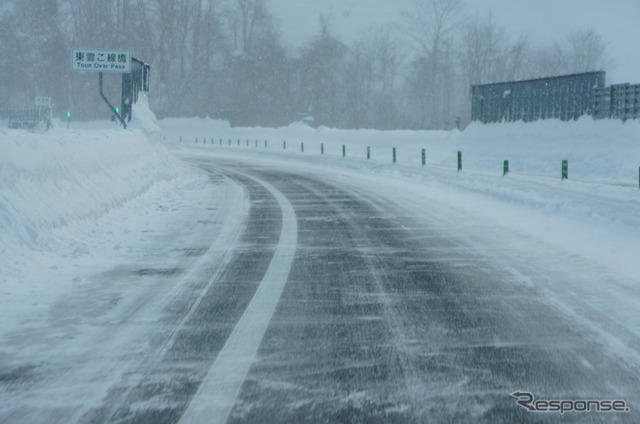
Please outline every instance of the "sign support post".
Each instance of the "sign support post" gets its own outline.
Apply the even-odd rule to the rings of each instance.
[[[124,129],[126,129],[126,123],[119,113],[118,113],[114,107],[105,96],[103,92],[103,74],[101,71],[99,74],[99,91],[101,98],[102,98],[113,113],[119,120],[122,124]]]

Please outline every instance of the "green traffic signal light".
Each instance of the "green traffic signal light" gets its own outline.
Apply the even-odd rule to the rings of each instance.
[[[70,118],[70,111],[67,112],[67,117]]]

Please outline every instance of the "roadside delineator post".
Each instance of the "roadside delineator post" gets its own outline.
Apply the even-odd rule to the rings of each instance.
[[[304,153],[304,142],[301,142],[301,153]]]
[[[563,160],[562,163],[562,180],[567,179],[568,179],[568,160]]]
[[[396,154],[396,149],[394,146],[392,149],[393,162],[395,165],[397,157]]]
[[[462,152],[460,151],[457,152],[458,160],[458,166],[457,170],[460,171],[462,170]]]
[[[324,145],[325,144],[321,143],[321,155],[325,154],[324,153]]]
[[[198,144],[198,139],[196,136],[195,141],[195,143]]]
[[[370,146],[367,146],[367,160],[370,160]]]
[[[180,136],[180,143],[182,143],[182,136]]]
[[[505,176],[508,172],[509,174],[509,162],[508,160],[504,160],[503,169],[503,176]]]
[[[265,148],[269,147],[268,146],[268,142],[266,139],[264,143]]]
[[[427,150],[423,149],[421,151],[421,162],[423,167],[426,166],[426,151]]]
[[[286,141],[283,141],[283,150],[286,150]]]
[[[346,147],[343,143],[342,148],[342,157],[344,158],[346,155]]]
[[[240,141],[241,143],[240,139],[237,139],[237,146],[240,146]]]

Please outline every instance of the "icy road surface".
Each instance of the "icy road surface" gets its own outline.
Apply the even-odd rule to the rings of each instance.
[[[585,273],[604,278],[608,272],[579,257],[568,257],[523,238],[500,245],[506,233],[479,228],[458,212],[411,202],[409,192],[402,205],[370,178],[338,173],[321,175],[223,156],[187,156],[183,158],[208,174],[215,189],[224,193],[224,204],[201,203],[201,209],[189,212],[193,224],[187,236],[168,226],[153,250],[132,253],[131,260],[91,277],[91,283],[51,311],[48,321],[35,324],[29,333],[13,334],[14,368],[0,375],[0,421],[5,423],[58,422],[160,423],[221,422],[239,423],[290,422],[638,422],[640,337],[635,329],[606,314],[609,298],[584,297],[578,288]],[[541,399],[625,399],[631,411],[627,413],[549,414],[527,412],[509,394],[521,390],[531,392]],[[624,284],[624,276],[611,276],[612,284]]]

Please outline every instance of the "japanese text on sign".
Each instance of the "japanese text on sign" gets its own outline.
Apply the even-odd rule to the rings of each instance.
[[[129,51],[104,50],[86,49],[72,49],[72,70],[103,72],[130,72],[131,62],[131,56]]]

